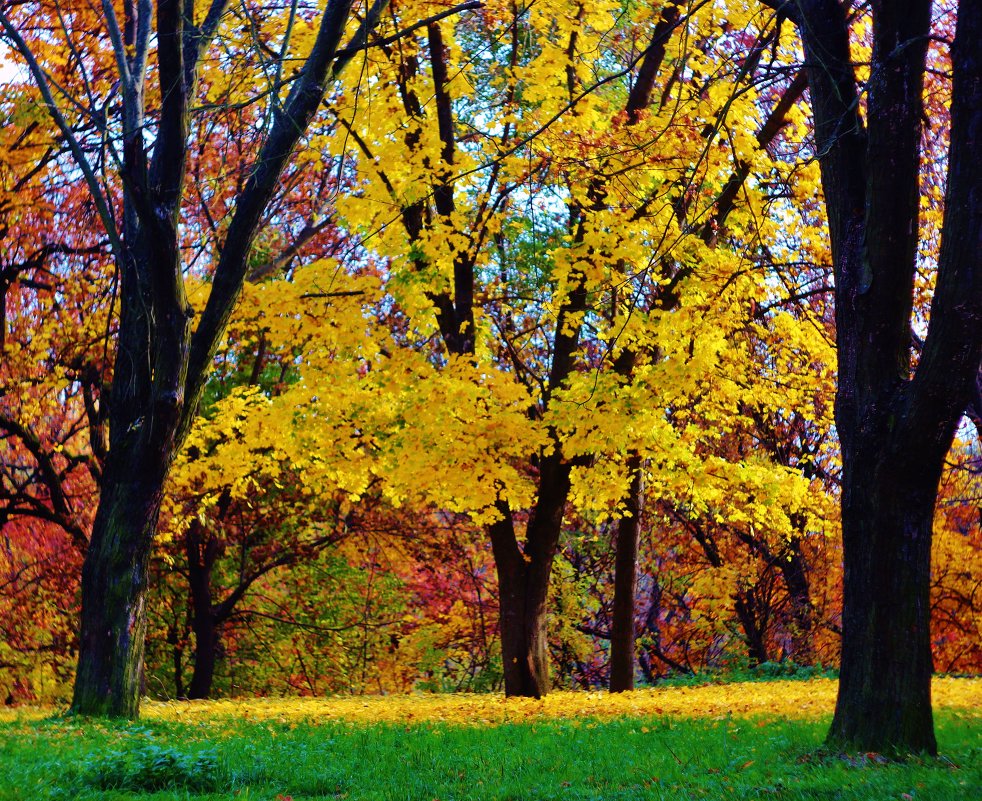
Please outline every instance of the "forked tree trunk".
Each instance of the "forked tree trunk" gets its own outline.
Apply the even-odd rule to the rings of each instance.
[[[499,625],[502,647],[503,673],[506,696],[542,697],[550,690],[547,614],[547,607],[551,572],[562,530],[563,516],[570,489],[571,462],[564,462],[558,450],[543,458],[540,465],[539,486],[536,504],[527,526],[524,545],[519,545],[510,508],[503,502],[498,503],[499,519],[488,527],[499,583]]]
[[[641,514],[643,502],[643,476],[641,460],[636,453],[629,460],[629,468],[632,479],[626,503],[626,515],[618,521],[615,556],[614,594],[612,608],[610,648],[610,666],[609,689],[611,693],[634,690],[635,654],[635,601],[637,582],[637,564],[641,526]]]
[[[872,4],[872,54],[863,116],[845,7],[836,0],[766,1],[792,16],[803,42],[815,121],[815,137],[828,216],[835,280],[838,381],[835,415],[843,462],[844,609],[841,677],[829,744],[846,750],[935,753],[930,697],[929,581],[932,522],[941,468],[960,418],[975,391],[982,355],[982,272],[979,268],[979,245],[982,240],[982,168],[977,155],[982,124],[982,0],[958,2],[956,35],[950,49],[952,66],[951,117],[943,228],[928,329],[916,368],[912,364],[911,323],[918,258],[919,200],[925,61],[931,30],[931,0]]]
[[[135,54],[149,52],[152,24],[133,15],[146,13],[145,4],[126,4],[126,59],[132,63],[120,64],[123,120],[124,229],[119,231],[102,188],[71,132],[61,127],[90,189],[111,240],[120,275],[120,322],[110,407],[110,445],[99,507],[83,571],[82,632],[72,711],[80,714],[137,717],[143,665],[148,563],[168,468],[190,429],[212,361],[244,282],[250,249],[288,160],[320,105],[327,88],[374,29],[387,4],[382,0],[371,7],[351,41],[356,50],[338,57],[338,49],[349,15],[352,0],[329,0],[322,15],[315,42],[284,103],[278,105],[269,133],[241,192],[214,273],[210,294],[192,339],[179,242],[191,101],[195,94],[197,62],[223,17],[226,2],[214,2],[200,26],[193,24],[191,6],[177,0],[157,0],[156,55],[161,94],[156,137],[148,160],[144,100],[148,70]],[[47,97],[52,97],[44,73],[33,63],[32,75]],[[17,33],[1,10],[0,23],[9,36]],[[20,50],[30,64],[34,60],[25,44]],[[48,107],[60,125],[53,100]]]

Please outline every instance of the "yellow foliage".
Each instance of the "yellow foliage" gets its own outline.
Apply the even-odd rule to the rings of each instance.
[[[172,702],[144,701],[143,717],[148,720],[193,722],[226,717],[235,719],[316,722],[339,721],[352,724],[441,722],[476,726],[495,725],[533,720],[661,716],[688,717],[756,716],[801,719],[822,719],[833,713],[837,683],[827,678],[807,681],[782,681],[710,685],[695,687],[643,689],[625,693],[558,691],[538,700],[478,694],[425,694],[361,697],[306,698]],[[960,714],[976,717],[982,716],[982,679],[935,678],[931,687],[935,708],[957,709]],[[0,720],[39,718],[51,713],[50,709],[0,710]]]

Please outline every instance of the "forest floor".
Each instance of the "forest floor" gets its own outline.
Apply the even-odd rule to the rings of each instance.
[[[0,799],[193,799],[277,801],[324,799],[401,799],[427,801],[585,799],[724,799],[954,801],[982,800],[982,679],[936,679],[933,690],[940,756],[891,763],[875,754],[846,757],[820,749],[834,702],[835,682],[827,679],[742,683],[648,689],[612,696],[603,693],[557,692],[540,701],[488,695],[423,695],[372,697],[259,699],[207,702],[146,702],[140,722],[108,722],[63,717],[53,709],[23,708],[0,711]]]

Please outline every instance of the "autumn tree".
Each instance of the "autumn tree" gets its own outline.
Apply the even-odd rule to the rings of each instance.
[[[216,38],[229,5],[226,0],[215,0],[202,12],[191,2],[163,0],[155,4],[124,2],[121,17],[112,4],[68,13],[57,4],[6,8],[0,12],[3,37],[28,69],[53,124],[68,144],[79,177],[85,182],[108,238],[119,281],[119,328],[111,394],[108,400],[109,436],[100,500],[83,570],[81,643],[73,706],[75,712],[130,716],[138,715],[146,615],[147,565],[169,466],[192,424],[214,354],[248,270],[251,247],[280,178],[333,80],[375,28],[385,3],[367,9],[345,56],[340,50],[352,3],[329,1],[303,47],[301,67],[292,77],[285,98],[274,82],[268,127],[246,184],[238,192],[222,244],[212,256],[215,264],[211,290],[197,321],[185,293],[181,235],[182,209],[186,200],[185,170],[189,153],[188,121],[196,100],[201,59]],[[61,96],[60,86],[46,72],[46,62],[61,47],[76,55],[81,69],[96,59],[106,63],[104,44],[110,48],[115,102],[104,109],[87,83],[81,100]],[[96,172],[99,168],[75,124],[78,108],[96,123],[122,179],[121,199],[111,194]],[[276,50],[280,64],[290,51],[291,16]],[[94,42],[78,43],[83,28],[101,32]],[[157,76],[159,96],[149,84],[152,74]]]
[[[63,147],[43,123],[44,117],[24,87],[9,86],[0,109],[0,317],[0,438],[4,457],[0,472],[0,525],[18,520],[41,521],[62,530],[81,554],[85,550],[90,519],[88,509],[100,472],[101,440],[89,436],[103,377],[101,367],[108,321],[109,287],[102,254],[106,242],[98,231],[72,230],[71,219],[94,221],[86,206],[86,193],[63,164]],[[40,329],[36,321],[43,316],[51,325]]]
[[[795,23],[802,43],[814,117],[814,152],[820,163],[834,265],[838,367],[835,419],[842,450],[842,524],[845,566],[842,658],[838,700],[828,742],[836,747],[883,752],[936,752],[930,694],[931,664],[930,613],[932,525],[943,463],[962,415],[975,392],[982,353],[982,275],[976,265],[982,235],[981,176],[976,137],[982,123],[982,62],[977,51],[982,29],[982,3],[966,0],[940,10],[958,14],[953,41],[943,40],[941,65],[950,64],[950,144],[930,161],[945,166],[944,212],[926,335],[915,359],[915,287],[924,256],[919,242],[926,58],[932,37],[932,2],[872,3],[869,11],[872,27],[868,73],[858,62],[851,44],[853,26],[868,19],[834,0],[797,0],[767,3]]]
[[[641,533],[640,522],[644,499],[644,464],[638,452],[629,455],[630,485],[615,542],[615,566],[610,639],[610,690],[614,692],[633,689],[635,664],[635,594],[637,582],[637,559]],[[790,82],[774,81],[770,65],[761,64],[765,53],[776,46],[781,27],[771,28],[765,24],[755,36],[748,28],[730,40],[728,21],[724,26],[723,45],[727,53],[734,53],[739,67],[737,86],[745,86],[756,81],[770,86],[770,90],[762,92],[758,102],[763,112],[763,122],[756,134],[756,142],[761,152],[767,152],[788,120],[805,87],[804,77],[799,72]],[[754,169],[753,159],[745,155],[740,157],[714,202],[703,211],[698,225],[692,229],[707,246],[714,247],[727,240],[727,222]],[[628,100],[627,119],[629,124],[636,124],[649,104],[665,49],[660,43],[658,48],[647,52]],[[629,380],[639,359],[633,346],[622,350],[613,368]],[[680,5],[670,4],[663,9],[654,41],[659,42],[658,28],[663,32],[679,21]],[[765,187],[774,179],[775,163],[768,158],[760,165],[763,169],[753,177]],[[677,293],[668,290],[652,300],[663,310],[669,310],[681,301]],[[802,299],[791,292],[790,297],[768,304],[765,312]],[[636,311],[645,310],[641,297],[635,297]],[[668,282],[670,286],[686,271],[682,270]],[[685,205],[680,205],[684,217]]]
[[[268,285],[247,284],[228,327],[231,342],[221,353],[207,385],[206,406],[191,429],[185,450],[177,459],[169,479],[160,536],[165,565],[158,566],[161,583],[184,584],[188,625],[193,638],[193,660],[192,678],[185,684],[180,658],[175,649],[175,690],[180,697],[209,698],[220,655],[224,650],[224,631],[234,620],[241,626],[249,617],[247,609],[258,587],[297,569],[301,562],[317,562],[321,552],[337,544],[350,529],[351,504],[341,483],[311,465],[308,454],[315,452],[321,465],[330,464],[331,435],[348,436],[348,428],[321,426],[316,444],[302,435],[303,423],[294,411],[306,404],[292,386],[302,380],[298,363],[336,366],[339,372],[357,376],[357,353],[337,350],[340,343],[328,332],[349,325],[349,315],[362,309],[343,297],[334,303],[301,298],[309,288],[303,278],[319,269],[307,267]],[[169,639],[184,640],[177,609],[171,610]],[[335,243],[330,240],[305,244],[327,252]],[[331,349],[331,357],[317,361],[313,351]],[[290,612],[279,611],[279,618],[289,619]]]
[[[376,252],[392,259],[385,286],[407,319],[430,376],[413,406],[413,427],[383,436],[404,458],[389,473],[384,456],[378,472],[406,498],[469,514],[486,528],[498,571],[506,694],[540,695],[549,689],[547,619],[551,573],[570,506],[592,515],[622,516],[631,481],[631,453],[648,460],[661,492],[679,486],[665,475],[691,467],[698,508],[711,507],[739,472],[722,457],[713,476],[698,451],[719,435],[719,424],[744,397],[752,407],[783,401],[735,379],[751,362],[750,339],[735,335],[745,320],[748,297],[760,302],[770,293],[761,269],[742,270],[762,200],[741,181],[725,193],[735,162],[767,158],[751,138],[723,136],[728,113],[756,115],[752,88],[739,83],[754,68],[735,55],[745,28],[763,31],[769,17],[687,3],[622,15],[612,6],[516,8],[497,2],[457,26],[432,24],[421,36],[377,51],[369,67],[379,74],[370,103],[339,104],[336,113],[357,146],[364,190],[339,200],[340,210]],[[784,512],[802,505],[807,480],[778,468],[772,474]],[[732,217],[734,235],[716,244],[708,233],[730,215],[712,209],[723,199],[742,211]],[[488,69],[484,59],[468,56],[486,45],[493,25],[490,50],[505,71]],[[368,125],[383,110],[405,121],[387,132]],[[749,49],[760,55],[768,35],[750,34]],[[631,353],[636,370],[615,369]]]
[[[190,3],[161,2],[155,23],[133,2],[96,10],[50,1],[4,7],[0,21],[36,88],[15,81],[3,99],[0,285],[4,295],[0,499],[11,602],[38,587],[54,600],[72,596],[73,584],[47,557],[87,550],[91,499],[104,486],[87,575],[82,671],[75,707],[133,713],[147,557],[164,474],[170,475],[155,568],[166,582],[152,679],[165,675],[165,653],[183,690],[188,653],[196,648],[193,694],[232,686],[231,664],[259,666],[249,689],[403,688],[422,675],[428,686],[493,686],[498,612],[506,693],[542,694],[549,686],[548,652],[565,674],[600,682],[607,650],[588,637],[609,638],[619,689],[632,681],[638,622],[645,675],[774,654],[807,655],[827,605],[814,600],[834,571],[815,571],[829,541],[826,392],[830,364],[827,235],[818,229],[817,164],[789,150],[805,128],[800,98],[811,75],[795,61],[785,17],[755,3],[573,4],[542,0],[527,7],[497,0],[464,17],[405,0],[391,7],[369,48],[337,50],[346,4]],[[953,568],[970,521],[951,507],[932,596],[954,665],[973,580]],[[5,623],[15,647],[74,647],[64,620],[43,615],[45,632],[27,633],[23,616]],[[622,533],[613,626],[609,614],[610,534]],[[928,203],[941,196],[945,158],[922,170]],[[363,532],[367,542],[328,549],[335,527]],[[847,127],[826,138],[823,167],[855,132]],[[642,610],[634,614],[634,549],[640,549]],[[944,120],[943,90],[927,98],[930,119]],[[324,89],[352,54],[363,67]],[[120,613],[97,625],[97,597]],[[347,583],[351,598],[334,605],[330,589]],[[99,663],[115,676],[92,690]],[[250,326],[230,317],[236,299]],[[122,325],[115,375],[108,369]],[[865,45],[860,13],[853,44]],[[500,581],[485,573],[493,554]]]

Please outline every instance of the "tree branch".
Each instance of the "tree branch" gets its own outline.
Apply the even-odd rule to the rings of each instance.
[[[61,132],[66,142],[92,196],[96,210],[109,238],[113,254],[120,263],[123,259],[123,248],[121,238],[111,211],[107,197],[103,194],[98,179],[79,142],[54,100],[47,78],[26,42],[13,25],[6,11],[0,8],[0,26],[26,63],[33,80],[41,93],[47,111],[52,120]]]

